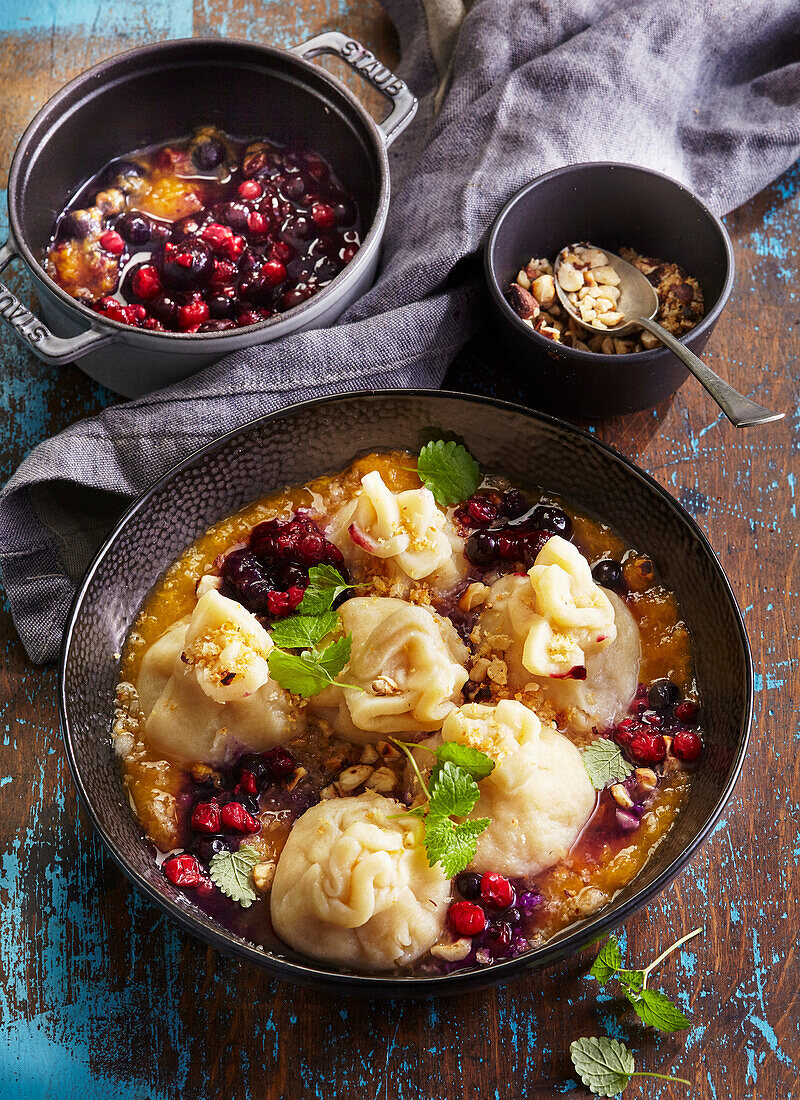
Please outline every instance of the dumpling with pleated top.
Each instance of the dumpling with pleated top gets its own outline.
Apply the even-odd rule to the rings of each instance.
[[[368,792],[358,796],[324,801],[306,811],[294,824],[278,861],[271,893],[271,919],[276,933],[293,948],[316,959],[364,970],[387,970],[407,965],[427,952],[441,935],[452,888],[440,865],[429,866],[423,842],[424,828],[421,820],[403,815],[404,806],[395,800]]]
[[[462,539],[447,516],[438,506],[430,490],[424,487],[395,493],[386,485],[378,471],[372,471],[362,478],[361,487],[356,496],[339,510],[325,534],[340,549],[349,567],[358,574],[360,566],[382,564],[381,571],[388,577],[406,582],[425,580],[431,586],[445,589],[456,584],[466,571]]]
[[[543,726],[536,714],[519,701],[505,699],[494,705],[468,704],[452,712],[444,722],[442,740],[470,746],[488,755],[496,764],[491,774],[479,782],[480,798],[468,817],[490,819],[490,824],[478,838],[476,855],[471,865],[477,872],[495,871],[508,876],[535,875],[565,858],[593,811],[597,797],[578,750],[567,737],[548,726]]]
[[[446,716],[460,701],[460,693],[468,675],[465,667],[468,651],[451,622],[426,606],[419,606],[396,598],[369,596],[349,599],[338,610],[343,633],[352,635],[351,659],[339,677],[342,682],[326,689],[311,700],[311,710],[329,721],[340,736],[358,742],[377,741],[390,734],[421,734],[439,730]]]
[[[509,687],[519,692],[531,684],[537,685],[544,695],[563,716],[565,723],[579,732],[610,727],[627,710],[637,688],[641,651],[639,629],[633,616],[620,596],[595,584],[589,564],[577,548],[557,535],[547,541],[528,573],[505,576],[492,585],[480,621],[481,647],[499,653],[507,663]]]
[[[145,717],[144,739],[150,747],[185,762],[222,763],[236,746],[262,752],[301,733],[304,723],[291,697],[270,678],[267,659],[273,645],[269,634],[252,614],[238,603],[211,589],[199,599],[191,616],[180,620],[148,649],[143,658],[136,688]]]

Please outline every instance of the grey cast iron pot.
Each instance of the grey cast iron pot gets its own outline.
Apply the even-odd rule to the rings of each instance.
[[[537,406],[560,415],[592,418],[626,413],[654,406],[669,396],[690,377],[684,365],[665,347],[627,355],[610,355],[574,349],[544,337],[516,315],[505,297],[510,282],[532,257],[554,259],[563,246],[584,240],[618,253],[626,245],[645,255],[677,263],[698,280],[705,297],[705,316],[681,341],[700,356],[729,298],[734,281],[734,259],[730,239],[721,221],[686,187],[663,174],[633,165],[609,162],[570,164],[540,177],[516,192],[498,214],[486,241],[484,263],[494,321],[509,352],[506,361]]]
[[[374,281],[388,209],[390,186],[387,148],[413,119],[418,103],[405,84],[354,39],[332,30],[290,50],[221,39],[192,39],[171,41],[130,51],[96,65],[66,85],[42,108],[25,131],[12,161],[8,189],[10,236],[0,250],[0,271],[18,254],[27,264],[40,302],[43,322],[0,283],[0,315],[40,358],[54,365],[75,361],[90,377],[128,398],[181,379],[237,349],[277,339],[295,331],[330,326]],[[361,249],[351,263],[318,295],[284,314],[245,329],[203,334],[157,333],[111,321],[70,297],[44,272],[42,262],[57,211],[108,161],[132,150],[187,133],[202,124],[213,124],[236,136],[263,137],[312,148],[326,157],[358,204],[366,232]],[[337,55],[386,96],[393,108],[386,119],[378,125],[342,83],[307,60],[321,54]]]
[[[74,603],[65,634],[59,685],[60,715],[68,759],[82,802],[111,855],[138,889],[188,931],[287,980],[330,990],[394,997],[453,993],[491,985],[572,954],[640,909],[669,884],[708,835],[733,789],[745,754],[752,709],[752,671],[745,628],[725,575],[701,530],[664,489],[625,458],[580,431],[544,415],[498,401],[433,391],[378,391],[346,395],[304,403],[260,419],[203,448],[154,484],[126,513],[93,562]],[[270,491],[343,468],[359,452],[400,447],[415,451],[431,438],[462,439],[485,469],[565,496],[575,506],[612,524],[628,543],[651,555],[664,582],[676,591],[694,640],[696,674],[703,700],[707,743],[684,811],[642,872],[606,909],[536,949],[500,964],[434,977],[353,974],[299,955],[277,940],[264,952],[208,916],[164,878],[131,810],[110,739],[119,654],[142,603],[164,569],[210,525]]]

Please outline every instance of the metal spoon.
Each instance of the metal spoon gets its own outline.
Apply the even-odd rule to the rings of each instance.
[[[620,257],[604,248],[598,248],[608,259],[608,263],[620,277],[620,298],[615,310],[624,314],[626,320],[613,328],[598,329],[590,322],[585,322],[570,301],[558,278],[562,254],[557,258],[555,268],[555,286],[561,304],[572,319],[586,331],[618,338],[640,327],[652,333],[677,356],[711,396],[734,426],[743,427],[783,420],[785,413],[771,411],[755,403],[732,387],[671,334],[653,320],[659,308],[659,300],[655,289],[641,271]],[[593,248],[598,247],[581,242],[586,247]]]

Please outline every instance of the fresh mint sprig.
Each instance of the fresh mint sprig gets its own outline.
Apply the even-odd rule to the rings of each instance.
[[[332,606],[338,596],[352,587],[337,569],[329,565],[319,565],[309,569],[309,583],[296,613],[274,623],[271,629],[271,636],[274,646],[267,657],[270,675],[283,689],[305,698],[315,695],[334,682],[351,658],[352,638],[350,634],[333,641],[321,650],[319,643],[334,631],[340,621]],[[363,690],[354,685],[343,685],[354,690]],[[287,651],[300,648],[300,654]]]
[[[459,822],[452,819],[467,816],[477,803],[480,793],[477,781],[490,775],[495,765],[491,758],[469,746],[449,743],[437,747],[435,751],[436,763],[426,783],[413,754],[414,745],[390,738],[408,756],[427,801],[396,816],[415,816],[424,821],[424,842],[430,867],[440,862],[446,875],[451,878],[465,869],[472,861],[476,853],[478,836],[490,825],[490,818],[471,819]]]
[[[628,1000],[644,1023],[665,1032],[673,1032],[691,1027],[691,1020],[660,991],[647,988],[648,977],[660,963],[679,947],[701,933],[704,929],[696,928],[670,946],[646,967],[639,969],[630,969],[623,967],[622,954],[617,940],[612,936],[604,944],[589,973],[602,985],[613,978],[622,986]]]
[[[579,1038],[570,1044],[570,1055],[578,1076],[589,1090],[601,1097],[614,1097],[623,1091],[633,1077],[647,1077],[684,1084],[690,1086],[692,1082],[675,1076],[636,1070],[634,1056],[624,1044],[615,1039],[603,1036]]]

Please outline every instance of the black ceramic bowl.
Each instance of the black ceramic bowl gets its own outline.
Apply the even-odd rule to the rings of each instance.
[[[517,316],[504,297],[509,285],[532,256],[553,259],[564,246],[584,239],[617,253],[623,245],[633,247],[642,254],[677,263],[698,280],[705,297],[706,317],[681,341],[700,355],[730,295],[734,276],[734,258],[728,235],[720,220],[684,186],[659,173],[632,165],[611,163],[572,164],[542,176],[518,191],[500,211],[489,233],[485,249],[485,269],[495,321],[509,353],[508,366],[517,375],[538,407],[569,416],[593,417],[620,414],[654,406],[679,388],[690,375],[677,358],[665,348],[627,355],[608,355],[572,349],[541,336]]]
[[[127,512],[96,557],[78,593],[66,631],[60,674],[60,715],[70,766],[85,807],[112,856],[138,889],[192,933],[292,981],[341,991],[394,996],[450,993],[490,985],[573,953],[641,908],[671,881],[711,830],[734,786],[745,751],[752,704],[752,674],[746,634],[731,589],[711,548],[695,523],[660,486],[620,455],[585,434],[551,418],[498,401],[432,391],[380,391],[311,401],[260,419],[197,452],[156,483]],[[430,438],[461,438],[484,467],[524,483],[541,485],[614,525],[628,542],[650,552],[666,584],[676,591],[694,638],[697,674],[707,718],[707,744],[686,808],[645,869],[604,911],[528,953],[495,966],[428,978],[354,974],[308,960],[277,943],[273,950],[262,951],[212,920],[163,877],[131,811],[109,738],[119,654],[142,602],[166,567],[212,523],[268,492],[343,467],[360,451],[393,447],[417,449]]]

